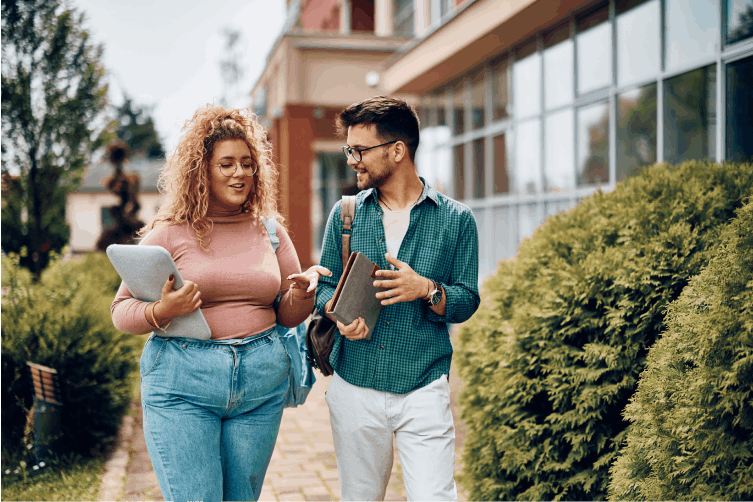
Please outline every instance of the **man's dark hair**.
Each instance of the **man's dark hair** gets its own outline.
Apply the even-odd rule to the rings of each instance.
[[[344,138],[350,126],[361,125],[375,125],[377,135],[383,142],[394,141],[403,141],[407,146],[411,161],[415,161],[415,153],[419,144],[419,118],[414,108],[403,100],[384,96],[376,96],[354,104],[350,105],[339,114],[336,121],[338,132]]]

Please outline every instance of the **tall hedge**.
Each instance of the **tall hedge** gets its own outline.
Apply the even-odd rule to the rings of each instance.
[[[694,277],[678,299],[668,307],[667,330],[649,351],[647,366],[640,379],[637,391],[626,410],[625,416],[631,421],[625,446],[611,470],[610,499],[618,500],[753,500],[753,202],[741,208],[737,219],[725,229],[723,243],[718,253],[698,276]]]
[[[495,277],[487,285],[482,306],[476,316],[461,329],[457,362],[465,387],[461,397],[462,417],[468,427],[464,448],[464,469],[460,480],[469,490],[470,500],[585,500],[607,498],[609,470],[625,438],[627,424],[622,417],[623,409],[635,391],[639,375],[645,366],[647,350],[664,330],[666,305],[678,297],[690,279],[707,263],[723,228],[753,189],[753,165],[688,162],[675,167],[656,165],[618,185],[611,193],[595,193],[570,211],[549,218],[532,236],[521,244],[516,260],[502,263]]]
[[[115,434],[132,392],[132,378],[142,340],[119,332],[112,324],[109,308],[120,280],[104,254],[97,253],[69,261],[53,260],[37,283],[31,283],[27,273],[8,257],[3,257],[2,338],[2,435],[3,451],[9,453],[22,447],[24,429],[32,402],[32,390],[26,360],[57,369],[62,397],[61,420],[62,435],[61,440],[64,451],[89,455]]]

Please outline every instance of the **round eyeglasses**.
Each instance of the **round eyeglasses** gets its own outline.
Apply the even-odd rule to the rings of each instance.
[[[362,153],[369,150],[383,146],[395,143],[400,140],[394,140],[385,143],[367,148],[361,149],[353,147],[347,146],[343,146],[342,148],[346,158],[351,157],[357,162],[360,162],[362,159]]]
[[[221,174],[229,178],[235,175],[239,167],[249,176],[253,176],[258,170],[258,166],[250,160],[244,160],[240,162],[226,159],[215,165],[220,168]]]

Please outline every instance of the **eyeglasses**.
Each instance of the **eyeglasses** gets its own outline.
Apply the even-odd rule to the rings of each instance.
[[[240,162],[226,159],[217,164],[216,164],[220,169],[221,174],[229,178],[235,175],[239,166],[248,176],[252,176],[258,171],[258,166],[250,160],[244,160]]]
[[[400,140],[394,140],[389,142],[363,149],[347,146],[343,146],[342,148],[346,158],[351,157],[357,162],[360,162],[362,159],[362,153],[369,150],[394,143]]]

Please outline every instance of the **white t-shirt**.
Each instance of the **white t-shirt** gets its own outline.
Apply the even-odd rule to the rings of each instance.
[[[383,224],[384,228],[386,245],[389,253],[396,259],[402,242],[407,232],[409,226],[411,210],[415,205],[412,205],[401,211],[391,211],[383,207]]]

